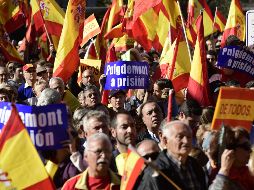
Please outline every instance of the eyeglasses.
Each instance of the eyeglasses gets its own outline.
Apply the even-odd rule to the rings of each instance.
[[[154,153],[147,154],[142,157],[145,158],[147,161],[150,157],[151,160],[156,160],[157,156],[158,158],[159,152],[152,152]]]
[[[246,142],[245,143],[239,144],[236,145],[235,148],[241,148],[247,151],[251,151],[251,147],[250,143]]]

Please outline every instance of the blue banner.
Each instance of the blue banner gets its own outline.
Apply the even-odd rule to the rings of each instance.
[[[220,53],[218,57],[218,61],[217,65],[221,67],[229,68],[235,70],[242,72],[244,72],[254,77],[254,54],[251,52],[247,51],[241,47],[237,46],[227,46],[223,48],[221,48]]]
[[[105,90],[120,89],[147,89],[149,85],[149,67],[148,63],[144,62],[119,61],[115,62],[111,62],[105,65],[104,73],[106,76],[106,83],[104,88]]]
[[[27,129],[31,139],[38,151],[39,150],[49,150],[62,148],[61,142],[68,140],[69,138],[67,131],[68,124],[67,117],[67,110],[65,104],[57,104],[45,106],[29,106],[18,104],[16,104],[17,109],[22,120]],[[7,102],[0,102],[0,131],[4,125],[8,120],[11,113],[11,103]]]

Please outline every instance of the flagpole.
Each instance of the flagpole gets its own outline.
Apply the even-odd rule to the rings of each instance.
[[[214,29],[216,20],[217,10],[218,9],[217,6],[216,6],[214,18],[213,23],[212,29],[212,33],[211,38],[212,36],[212,42],[213,50],[215,50],[214,36]]]
[[[190,46],[188,40],[185,26],[183,17],[179,1],[177,0],[177,2],[181,18],[183,30],[184,30],[184,34],[187,45],[188,52],[190,61],[190,64],[192,62],[192,58],[190,50]]]
[[[39,7],[40,14],[42,19],[44,28],[48,39],[51,47],[53,44],[51,40],[48,32],[46,26],[45,21],[43,15],[41,11],[41,8],[38,0],[36,0]]]

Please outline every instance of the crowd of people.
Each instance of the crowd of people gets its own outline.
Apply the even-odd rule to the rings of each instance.
[[[129,147],[135,147],[136,151],[149,163],[153,163],[160,172],[155,171],[153,167],[148,163],[136,181],[133,189],[143,190],[168,189],[197,190],[250,190],[254,189],[254,158],[250,135],[248,131],[240,126],[238,127],[225,126],[226,130],[224,143],[220,145],[221,132],[212,129],[211,124],[220,86],[233,87],[254,88],[254,79],[244,73],[217,67],[217,57],[220,45],[220,36],[215,41],[207,38],[206,45],[209,86],[214,105],[209,107],[202,107],[194,100],[186,97],[185,90],[174,92],[172,102],[168,102],[169,90],[174,88],[172,82],[168,79],[162,78],[155,81],[151,79],[149,89],[125,90],[118,89],[109,91],[108,105],[100,103],[106,76],[102,75],[96,82],[94,73],[88,69],[83,71],[81,83],[77,82],[78,72],[74,72],[67,85],[60,77],[53,77],[53,64],[41,59],[35,59],[24,65],[16,62],[1,61],[0,74],[0,101],[11,102],[28,105],[39,106],[62,103],[66,104],[68,111],[68,133],[70,137],[70,143],[62,149],[46,151],[38,151],[45,165],[50,161],[59,166],[53,177],[53,181],[57,189],[69,190],[74,189],[120,189],[121,179],[125,171],[124,165]],[[147,52],[137,45],[130,51],[132,61],[145,61],[149,63],[151,76],[158,67],[160,54],[155,51]],[[226,45],[234,45],[243,47],[243,43],[233,35],[226,40]],[[168,104],[172,104],[171,122],[167,122],[168,110]]]

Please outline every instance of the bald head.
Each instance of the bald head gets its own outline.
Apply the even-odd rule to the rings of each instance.
[[[138,146],[137,148],[137,152],[142,156],[147,156],[145,155],[151,154],[156,152],[157,154],[160,150],[158,144],[154,140],[150,140],[146,139],[148,140],[143,140]]]
[[[192,132],[190,128],[187,124],[182,121],[171,121],[173,122],[166,123],[161,127],[162,133],[162,138],[167,149],[167,152],[176,159],[183,163],[185,163],[186,160],[191,150],[192,146]]]

